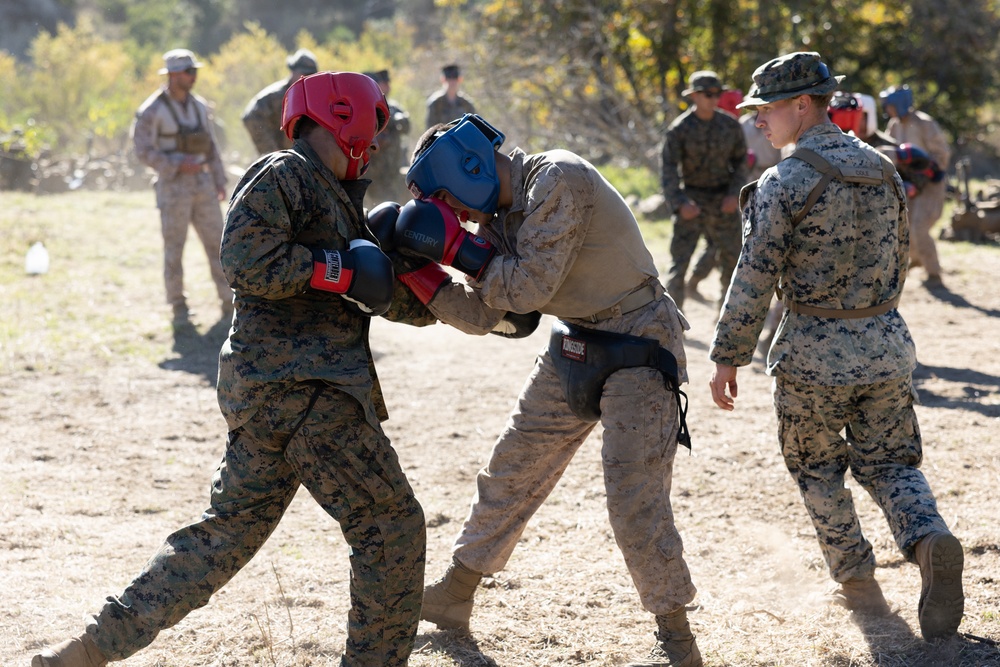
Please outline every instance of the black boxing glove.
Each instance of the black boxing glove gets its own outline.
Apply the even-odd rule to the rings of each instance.
[[[362,314],[372,316],[381,315],[386,312],[391,304],[394,274],[391,260],[374,244],[364,239],[356,239],[351,241],[347,250],[312,249],[313,259],[313,272],[309,284],[313,289],[339,294]]]

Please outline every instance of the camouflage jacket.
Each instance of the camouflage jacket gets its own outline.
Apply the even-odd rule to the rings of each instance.
[[[238,185],[229,206],[221,248],[222,267],[235,293],[236,314],[230,334],[220,353],[218,396],[221,409],[231,429],[243,424],[261,406],[295,382],[323,380],[357,399],[365,410],[367,420],[374,425],[387,417],[368,342],[369,319],[357,313],[340,295],[308,288],[313,269],[311,248],[346,249],[351,240],[362,238],[376,242],[366,225],[361,203],[368,180],[340,182],[305,142],[297,141],[291,149],[270,154],[253,163]],[[392,307],[385,317],[419,325],[434,323],[433,316],[397,281]]]
[[[251,99],[244,111],[241,118],[256,148],[261,155],[290,147],[292,143],[281,129],[283,99],[286,92],[293,82],[291,77],[271,84],[259,92],[255,97]]]
[[[662,150],[662,165],[661,180],[664,196],[675,212],[684,204],[694,200],[696,194],[692,190],[704,190],[736,196],[743,185],[748,182],[748,173],[746,141],[739,121],[721,110],[716,110],[714,117],[708,121],[701,120],[695,115],[693,106],[673,121],[668,128]]]
[[[779,285],[787,299],[809,306],[836,309],[860,309],[886,302],[901,293],[906,275],[909,249],[907,211],[900,199],[902,183],[897,173],[893,175],[895,186],[850,184],[834,178],[797,228],[791,219],[804,208],[808,195],[822,177],[816,169],[800,159],[786,159],[764,173],[755,186],[749,184],[743,196],[744,236],[743,247],[709,353],[713,362],[734,366],[749,365],[775,289]],[[832,319],[785,311],[767,359],[768,374],[780,373],[806,384],[833,386],[875,383],[910,373],[916,365],[913,340],[901,315],[894,309],[882,315],[857,319]],[[834,165],[880,167],[884,156],[854,137],[845,135],[833,123],[824,123],[804,131],[796,146],[813,150]]]
[[[447,123],[453,120],[460,118],[466,114],[476,114],[474,103],[459,93],[454,101],[449,100],[443,89],[432,94],[427,100],[426,129],[440,123]]]
[[[133,147],[138,160],[156,171],[158,180],[169,181],[176,177],[181,163],[186,159],[195,159],[207,165],[217,190],[224,190],[227,179],[214,133],[212,113],[206,100],[190,92],[187,104],[179,104],[167,94],[165,85],[148,97],[139,108],[132,129]],[[178,152],[175,138],[180,129],[178,121],[189,129],[199,128],[209,133],[212,139],[209,151],[203,155],[192,155]]]

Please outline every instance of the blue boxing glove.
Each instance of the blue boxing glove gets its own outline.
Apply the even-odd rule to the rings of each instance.
[[[496,253],[496,249],[487,241],[463,229],[453,210],[440,199],[411,200],[400,209],[395,225],[394,241],[401,253],[426,258],[446,266],[451,266],[476,279],[480,279]]]
[[[314,289],[339,294],[361,314],[370,316],[381,315],[388,310],[392,299],[394,274],[391,260],[373,243],[362,238],[351,241],[347,250],[312,249],[313,259],[313,272],[309,284]]]

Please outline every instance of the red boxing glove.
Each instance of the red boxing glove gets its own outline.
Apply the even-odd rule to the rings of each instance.
[[[414,271],[398,274],[398,279],[425,305],[429,304],[444,285],[452,281],[451,276],[435,263],[429,263]]]
[[[495,248],[486,240],[464,230],[453,210],[441,199],[432,198],[421,200],[412,200],[401,208],[396,220],[394,238],[397,246],[402,253],[426,258],[447,266],[452,266],[477,280],[482,276],[496,252]]]

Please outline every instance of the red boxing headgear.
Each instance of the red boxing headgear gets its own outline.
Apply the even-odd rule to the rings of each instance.
[[[282,129],[289,138],[293,137],[295,125],[300,117],[307,116],[332,134],[349,162],[346,177],[347,181],[357,179],[366,171],[370,157],[369,149],[376,135],[386,128],[389,116],[388,104],[376,81],[363,74],[352,72],[320,72],[299,79],[289,87],[284,97],[282,112]]]
[[[738,89],[727,89],[722,91],[719,97],[717,105],[719,109],[726,111],[732,115],[737,117],[741,114],[737,109],[737,105],[743,101],[744,97],[742,91]]]
[[[860,125],[865,113],[857,97],[851,94],[838,92],[832,99],[828,109],[830,120],[846,133],[852,131],[859,136]]]

